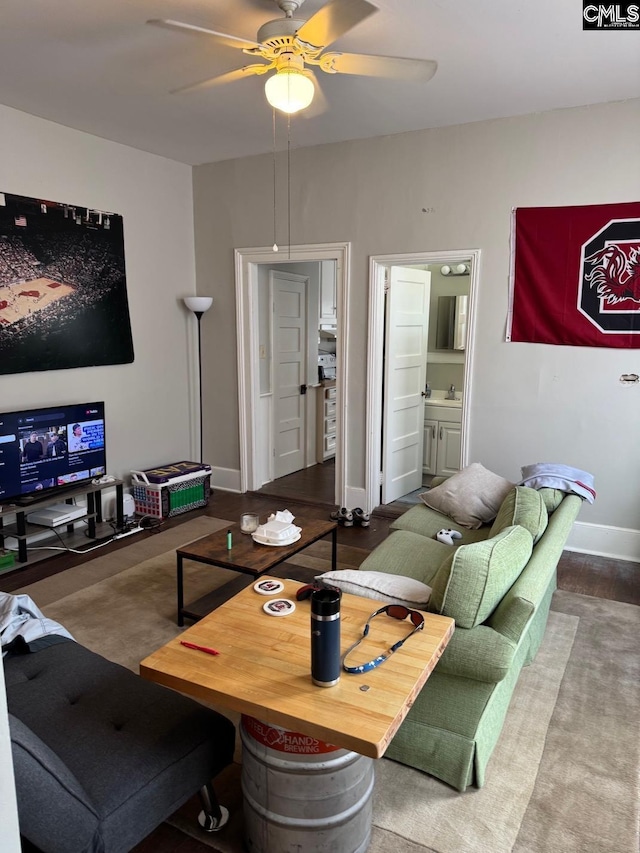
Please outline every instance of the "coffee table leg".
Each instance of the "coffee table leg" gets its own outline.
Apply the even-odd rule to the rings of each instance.
[[[335,571],[337,568],[337,527],[332,530],[332,554],[331,558],[332,562],[332,571]]]
[[[184,624],[183,611],[184,602],[183,587],[183,560],[182,555],[178,554],[177,557],[177,623],[181,628]]]

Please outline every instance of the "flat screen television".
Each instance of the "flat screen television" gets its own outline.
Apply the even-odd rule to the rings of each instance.
[[[63,500],[65,491],[106,473],[105,423],[104,402],[60,405],[43,408],[32,408],[20,411],[0,413],[0,502],[28,505],[42,499],[58,495]]]

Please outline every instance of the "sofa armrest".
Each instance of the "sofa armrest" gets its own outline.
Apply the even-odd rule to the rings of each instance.
[[[18,718],[9,713],[9,723],[20,826],[20,832],[39,848],[53,851],[82,850],[88,853],[102,853],[103,849],[98,830],[99,818],[87,794],[75,776],[52,750]]]
[[[512,589],[503,599],[489,621],[491,627],[496,631],[514,643],[518,643],[535,611],[536,605],[530,600],[514,593]]]
[[[457,627],[437,666],[438,672],[490,683],[500,682],[506,677],[514,660],[517,644],[487,625],[481,625],[468,629]]]

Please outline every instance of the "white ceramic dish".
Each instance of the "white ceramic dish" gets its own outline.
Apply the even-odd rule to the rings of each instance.
[[[285,541],[274,541],[260,536],[256,533],[252,534],[252,537],[257,543],[274,547],[280,547],[292,544],[301,538],[301,532],[297,532],[293,537]]]

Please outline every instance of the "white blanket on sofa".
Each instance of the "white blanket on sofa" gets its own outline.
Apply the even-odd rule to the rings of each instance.
[[[596,497],[593,475],[585,471],[570,466],[552,463],[535,463],[521,468],[522,479],[520,485],[536,489],[545,487],[557,489],[564,492],[577,494],[589,503],[593,503]]]

